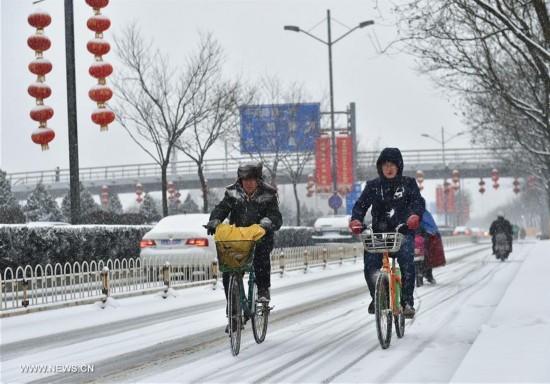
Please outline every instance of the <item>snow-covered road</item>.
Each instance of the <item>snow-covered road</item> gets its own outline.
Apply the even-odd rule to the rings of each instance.
[[[231,356],[227,335],[223,331],[226,322],[223,290],[218,286],[198,287],[176,291],[176,296],[165,299],[154,295],[119,300],[103,310],[97,305],[74,307],[1,319],[1,382],[145,382],[226,383],[249,382],[303,383],[428,382],[449,382],[498,304],[527,256],[537,247],[537,242],[517,243],[509,260],[503,263],[491,256],[488,243],[447,250],[448,265],[434,270],[437,285],[425,285],[415,290],[417,316],[406,322],[405,338],[399,339],[393,334],[390,349],[382,350],[378,343],[373,315],[366,313],[370,299],[362,272],[362,262],[330,265],[329,269],[311,268],[306,275],[301,271],[288,272],[282,277],[272,275],[272,313],[265,343],[256,344],[249,324],[243,334],[240,355]]]

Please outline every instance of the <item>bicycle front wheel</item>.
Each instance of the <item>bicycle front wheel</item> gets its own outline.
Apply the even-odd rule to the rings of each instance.
[[[259,303],[257,300],[257,287],[255,283],[254,284],[253,293],[251,298],[252,302],[252,307],[254,311],[254,315],[252,319],[252,327],[255,340],[258,344],[262,343],[265,339],[267,331],[268,324],[268,320],[270,308],[268,303]]]
[[[241,296],[241,287],[242,281],[237,275],[232,275],[229,280],[228,301],[228,328],[230,340],[230,345],[232,353],[234,356],[238,355],[240,348],[242,321],[242,312],[240,296]]]
[[[380,344],[383,349],[387,349],[389,347],[391,340],[393,315],[390,303],[389,278],[386,273],[382,272],[378,277],[376,282],[375,301],[375,314],[377,333]]]

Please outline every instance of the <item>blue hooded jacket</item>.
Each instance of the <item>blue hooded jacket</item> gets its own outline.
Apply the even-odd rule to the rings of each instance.
[[[422,218],[425,208],[425,202],[421,195],[415,179],[402,175],[404,166],[401,153],[398,148],[385,148],[381,153],[376,164],[379,176],[378,178],[368,181],[360,196],[353,207],[351,220],[358,220],[362,222],[369,208],[371,207],[372,223],[374,232],[393,232],[399,224],[406,223],[408,218],[414,214]],[[389,161],[397,165],[398,171],[396,176],[392,179],[385,178],[382,169],[382,164]],[[400,228],[400,232],[406,234],[414,233],[405,225]]]

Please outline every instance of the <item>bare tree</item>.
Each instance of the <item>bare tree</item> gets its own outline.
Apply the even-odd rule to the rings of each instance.
[[[222,79],[220,70],[216,75],[211,77],[201,85],[201,91],[204,95],[206,111],[204,119],[196,122],[184,133],[176,143],[176,147],[196,163],[203,197],[203,212],[207,213],[209,209],[208,198],[208,187],[204,172],[204,166],[205,156],[212,146],[221,140],[226,140],[237,132],[239,121],[238,106],[243,96],[243,86],[239,80],[230,81]]]
[[[522,1],[506,0],[452,0],[441,2],[422,0],[409,0],[394,8],[399,18],[400,43],[405,43],[408,50],[421,59],[421,69],[432,75],[439,85],[461,96],[466,119],[474,134],[480,138],[486,146],[498,144],[515,149],[514,164],[527,159],[531,166],[529,171],[537,177],[546,195],[546,205],[550,205],[550,20],[547,1],[541,0]],[[548,217],[541,219],[543,236],[548,237]]]
[[[221,61],[221,47],[208,35],[202,36],[197,48],[184,63],[172,67],[169,62],[169,58],[158,50],[154,49],[152,41],[146,42],[141,35],[137,24],[133,23],[126,27],[121,36],[114,37],[116,51],[122,62],[123,66],[114,77],[116,104],[112,107],[116,114],[118,120],[134,141],[158,163],[161,169],[162,197],[163,216],[168,216],[167,185],[167,170],[172,152],[178,140],[187,129],[201,122],[205,117],[208,108],[206,94],[202,92],[204,84],[219,72]],[[143,140],[153,143],[153,148],[145,146]]]

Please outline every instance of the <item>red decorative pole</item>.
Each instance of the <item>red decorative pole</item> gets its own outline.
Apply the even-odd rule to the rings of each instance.
[[[44,33],[44,28],[48,26],[51,22],[51,17],[47,12],[41,11],[34,11],[28,17],[28,22],[32,27],[36,28],[36,33],[28,38],[27,43],[29,47],[35,51],[35,59],[29,65],[29,71],[37,76],[37,81],[28,87],[28,93],[36,99],[36,106],[30,111],[30,117],[35,121],[39,122],[39,126],[31,135],[32,141],[41,145],[42,150],[49,150],[48,143],[54,139],[55,133],[52,129],[47,127],[47,121],[53,117],[54,112],[52,108],[44,104],[43,100],[51,95],[51,88],[45,84],[45,75],[52,71],[53,66],[50,61],[43,58],[43,52],[49,49],[51,45],[51,41]]]
[[[86,3],[94,9],[94,15],[88,19],[87,24],[88,28],[95,32],[95,38],[91,40],[87,43],[87,50],[94,55],[95,61],[89,68],[90,75],[98,80],[98,84],[90,89],[89,93],[89,97],[97,103],[97,109],[92,113],[91,117],[92,121],[100,126],[100,131],[104,131],[108,130],[108,124],[112,123],[115,119],[115,114],[111,110],[107,109],[105,103],[113,97],[113,92],[106,84],[106,78],[113,73],[113,67],[108,63],[103,60],[103,55],[107,54],[110,50],[110,44],[103,39],[103,32],[107,30],[111,24],[109,18],[101,14],[100,10],[109,4],[109,0],[86,0]]]

